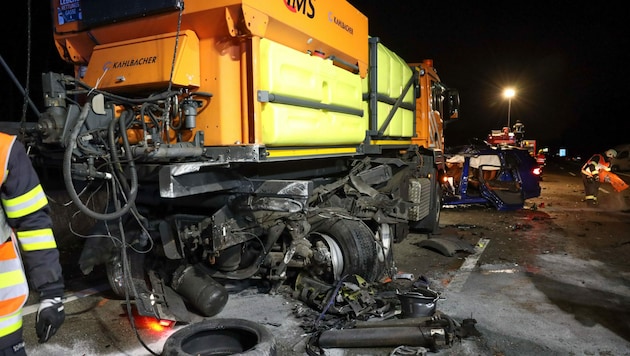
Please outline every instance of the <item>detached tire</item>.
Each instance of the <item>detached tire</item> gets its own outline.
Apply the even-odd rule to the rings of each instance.
[[[276,356],[276,342],[274,337],[263,325],[244,319],[217,318],[215,319],[208,319],[198,323],[191,324],[179,330],[170,336],[165,342],[162,353],[163,356],[219,356],[232,355],[255,356]]]

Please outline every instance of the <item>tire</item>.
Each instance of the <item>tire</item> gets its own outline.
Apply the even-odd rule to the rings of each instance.
[[[257,356],[276,356],[276,341],[273,335],[262,325],[245,319],[221,318],[214,318],[191,324],[173,333],[166,341],[161,356],[182,356],[205,355],[209,356],[230,355]]]
[[[320,240],[329,250],[331,257],[330,273],[319,277],[326,282],[333,283],[345,276],[359,275],[368,282],[375,282],[383,270],[384,262],[379,262],[375,236],[371,229],[362,221],[336,217],[331,217],[311,224],[311,232],[308,239],[314,244]]]
[[[106,272],[109,285],[115,295],[121,298],[126,298],[126,291],[129,286],[129,278],[124,274],[121,251],[118,251],[106,264]],[[130,249],[127,249],[127,256],[132,276],[140,280],[144,279],[144,255],[137,253]],[[133,299],[133,293],[129,292],[129,294]]]
[[[125,295],[126,285],[127,285],[123,271],[122,261],[120,255],[118,254],[106,263],[106,269],[107,279],[111,289],[115,295],[124,299]]]
[[[431,183],[434,188],[432,192],[431,200],[430,204],[431,204],[429,213],[423,220],[416,222],[410,224],[410,227],[418,232],[430,234],[436,233],[439,229],[439,224],[442,202],[442,192],[441,187],[438,181],[438,175],[436,170],[434,170],[431,175]]]

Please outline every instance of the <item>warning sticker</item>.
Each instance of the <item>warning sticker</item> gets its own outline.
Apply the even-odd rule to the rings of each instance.
[[[57,8],[57,19],[58,25],[62,25],[68,23],[77,21],[82,19],[81,9],[80,4],[80,0],[59,0],[59,5]]]

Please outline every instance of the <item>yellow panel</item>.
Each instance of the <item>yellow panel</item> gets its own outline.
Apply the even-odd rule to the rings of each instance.
[[[362,109],[361,77],[333,65],[331,61],[306,54],[266,39],[261,39],[260,44],[259,68],[260,80],[258,89],[275,94],[322,104],[337,105],[358,110]],[[263,144],[271,146],[293,145],[304,146],[346,144],[357,144],[364,140],[368,121],[363,117],[300,106],[286,105],[275,103],[263,103],[262,108],[260,126]]]
[[[313,156],[327,156],[342,155],[353,154],[357,152],[356,147],[339,147],[327,148],[324,147],[320,148],[310,148],[288,149],[267,149],[267,159],[294,157]]]
[[[279,104],[265,103],[262,110],[262,133],[263,143],[269,146],[306,146],[352,144],[358,144],[364,139],[367,128],[367,121],[362,117],[347,114],[343,114]]]
[[[398,98],[402,93],[404,87],[412,76],[412,71],[406,63],[400,57],[380,43],[377,46],[377,60],[378,84],[377,92],[392,98]],[[404,103],[410,103],[414,100],[413,95],[413,90],[409,90],[405,96]]]
[[[177,38],[176,33],[160,35],[96,46],[92,55],[84,78],[85,82],[100,89],[114,91],[136,89],[163,89],[168,83],[171,76],[176,38],[177,42],[177,54],[173,74],[173,85],[178,86],[196,88],[200,86],[200,73],[199,40],[193,31],[185,31]]]
[[[408,110],[404,110],[402,114],[402,125],[401,123],[402,129],[401,136],[404,137],[413,137],[414,135],[414,129],[415,113],[412,111]]]
[[[384,136],[393,137],[412,137],[414,133],[413,128],[413,122],[415,118],[415,113],[409,110],[405,109],[399,107],[389,124],[387,128],[384,132]],[[377,102],[377,122],[378,126],[375,130],[379,129],[385,121],[389,114],[389,113],[393,106],[382,102]],[[368,106],[366,101],[364,107],[367,114]]]
[[[413,75],[413,73],[408,64],[401,59],[398,55],[388,49],[383,44],[377,43],[377,93],[396,100],[402,93],[404,88]],[[399,107],[393,117],[383,135],[390,137],[413,137],[414,133],[414,127],[415,113],[409,110],[405,109]],[[370,129],[379,130],[388,116],[392,106],[383,102],[377,102],[377,127]],[[413,88],[410,88],[404,97],[403,103],[411,104],[415,101]],[[369,77],[365,77],[362,82],[362,89],[364,93],[368,93],[369,87]],[[364,107],[366,118],[368,111],[368,105],[366,101]]]
[[[391,145],[399,145],[410,144],[413,142],[410,140],[370,140],[370,145],[380,145],[384,146]]]
[[[285,95],[293,97],[316,101],[321,103],[341,105],[357,109],[361,109],[362,100],[361,79],[358,75],[349,72],[333,65],[332,61],[306,54],[263,38],[260,42],[260,66],[261,76],[260,89],[267,90],[272,93]]]

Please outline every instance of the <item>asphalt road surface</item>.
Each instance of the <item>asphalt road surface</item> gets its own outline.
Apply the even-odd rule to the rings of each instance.
[[[441,231],[430,238],[458,242],[453,255],[427,246],[427,235],[411,234],[402,242],[394,246],[395,261],[402,278],[390,282],[398,289],[423,281],[440,294],[436,309],[457,321],[473,319],[479,335],[456,339],[451,345],[426,354],[431,355],[630,355],[630,189],[617,194],[608,186],[601,186],[599,207],[588,207],[582,202],[583,192],[578,167],[562,162],[550,162],[541,185],[543,189],[541,197],[528,201],[525,209],[512,212],[500,212],[484,206],[444,208],[440,221]],[[38,344],[34,333],[35,303],[26,307],[24,323],[28,354],[32,356],[69,355],[159,355],[166,339],[183,325],[159,329],[139,319],[131,327],[124,301],[114,298],[102,278],[88,277],[69,280],[66,297],[66,321],[56,336],[46,344]],[[264,326],[275,336],[279,355],[304,355],[308,336],[302,327],[303,321],[295,311],[305,307],[302,303],[283,294],[268,295],[249,289],[231,296],[225,308],[216,318],[240,318],[254,321]],[[362,347],[321,349],[324,355],[392,355],[396,347],[375,347],[368,341]],[[630,176],[621,174],[627,182]]]

